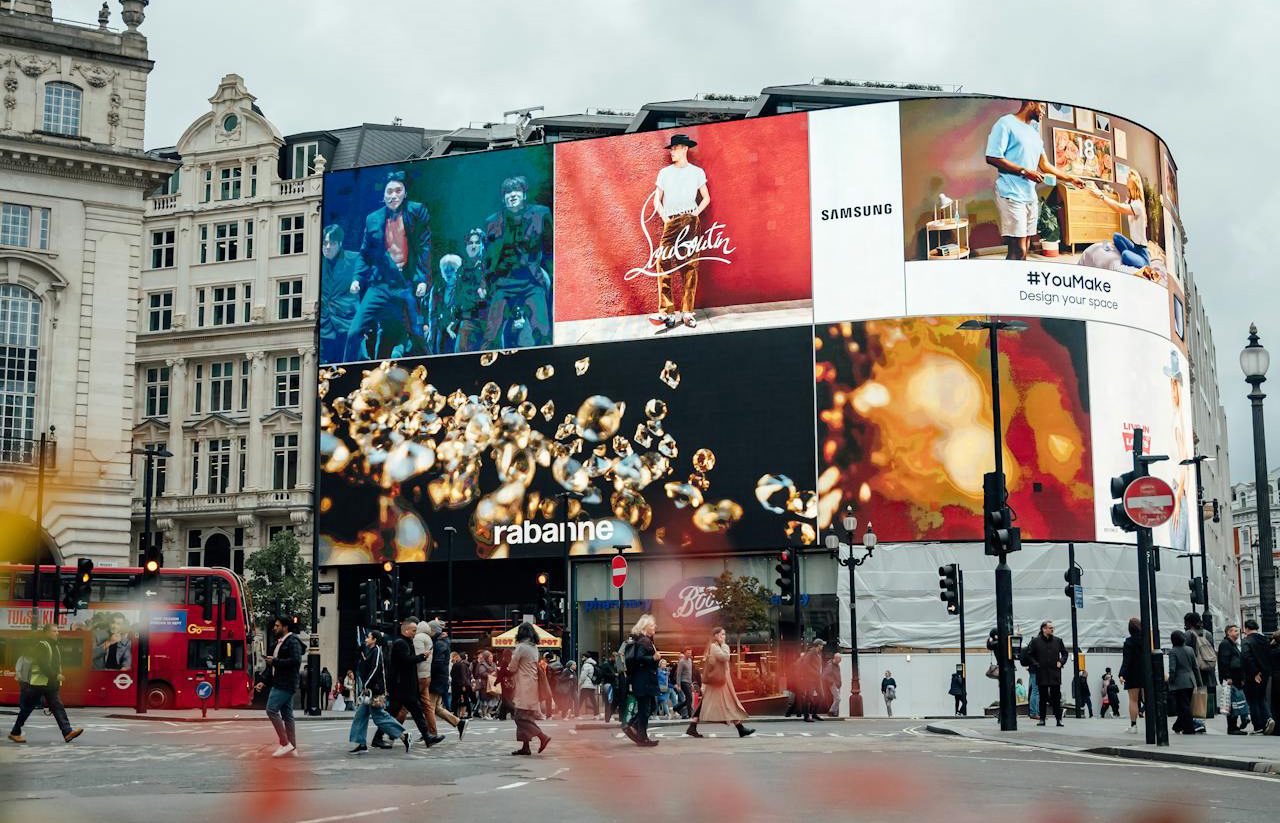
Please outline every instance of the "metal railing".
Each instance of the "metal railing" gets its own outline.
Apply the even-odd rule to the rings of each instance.
[[[26,466],[34,468],[38,467],[39,438],[31,438],[0,435],[0,466]],[[46,442],[45,470],[56,468],[56,441],[50,438]]]

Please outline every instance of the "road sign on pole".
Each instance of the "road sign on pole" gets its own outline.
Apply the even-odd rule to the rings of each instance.
[[[628,564],[626,559],[620,554],[612,558],[611,564],[612,570],[612,584],[614,588],[621,589],[624,585],[627,577],[628,569]]]
[[[1152,528],[1163,525],[1171,519],[1174,507],[1174,494],[1168,483],[1157,477],[1148,477],[1135,478],[1124,491],[1123,500],[1124,509],[1129,518],[1140,527]]]

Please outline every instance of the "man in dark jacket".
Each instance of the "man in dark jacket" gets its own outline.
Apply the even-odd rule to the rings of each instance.
[[[636,714],[623,728],[624,733],[639,746],[651,747],[658,745],[658,741],[650,739],[647,732],[649,718],[656,709],[656,700],[659,693],[657,653],[653,638],[656,631],[656,624],[651,615],[644,615],[638,622],[624,649],[624,657],[630,693],[636,698]]]
[[[1229,709],[1232,701],[1232,691],[1237,688],[1243,690],[1244,677],[1242,652],[1239,641],[1239,627],[1234,624],[1226,626],[1225,635],[1218,648],[1217,654],[1219,675],[1223,684],[1227,687],[1224,694],[1224,700]],[[1241,727],[1240,718],[1229,710],[1227,717],[1228,735],[1248,734]]]
[[[1060,638],[1054,637],[1054,627],[1052,621],[1045,621],[1041,624],[1040,631],[1023,650],[1022,659],[1023,665],[1035,669],[1040,697],[1040,719],[1037,726],[1045,726],[1049,708],[1052,707],[1057,726],[1063,726],[1061,697],[1062,667],[1068,659],[1068,655]]]
[[[436,717],[443,719],[456,728],[461,740],[467,722],[458,718],[444,705],[444,697],[449,694],[450,684],[451,644],[444,630],[444,624],[438,620],[431,620],[428,625],[428,632],[433,640],[429,689],[428,693],[429,705],[425,707],[427,723],[432,737],[437,735]]]
[[[1244,639],[1242,643],[1243,690],[1249,706],[1250,714],[1256,733],[1271,734],[1275,728],[1275,721],[1269,710],[1267,698],[1268,678],[1272,675],[1269,659],[1269,645],[1256,620],[1250,619],[1244,622]]]
[[[267,666],[265,683],[269,685],[266,712],[277,734],[279,747],[272,755],[273,757],[296,756],[297,744],[292,702],[299,685],[299,673],[304,653],[302,642],[291,630],[291,618],[279,616],[272,621],[272,632],[277,641],[265,659]]]
[[[420,700],[417,677],[417,663],[425,659],[425,655],[416,655],[413,645],[413,638],[416,633],[417,621],[411,619],[402,622],[400,635],[391,645],[388,685],[389,713],[399,718],[403,710],[412,716],[421,736],[422,742],[429,747],[443,739],[430,731]],[[374,745],[379,747],[383,733],[380,728],[374,737]]]
[[[65,742],[69,743],[83,734],[83,728],[72,728],[58,691],[64,679],[61,667],[61,658],[56,624],[46,624],[30,642],[18,644],[25,647],[22,656],[30,662],[29,678],[25,681],[19,679],[19,707],[16,719],[8,738],[12,742],[20,744],[27,742],[21,730],[29,716],[43,701],[55,719]]]

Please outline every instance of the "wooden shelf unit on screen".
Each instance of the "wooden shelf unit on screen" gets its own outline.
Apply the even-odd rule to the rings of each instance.
[[[1063,241],[1068,247],[1110,240],[1115,233],[1122,231],[1120,215],[1086,190],[1072,188],[1061,182],[1056,189],[1063,205],[1061,224]]]
[[[969,228],[969,220],[961,215],[960,203],[940,193],[934,208],[934,218],[926,224],[926,242],[929,260],[960,259],[966,258],[970,255]]]

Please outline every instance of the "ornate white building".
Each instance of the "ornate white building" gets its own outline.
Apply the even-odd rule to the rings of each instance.
[[[169,176],[173,164],[145,155],[143,130],[148,76],[152,68],[146,39],[139,31],[146,0],[121,0],[123,31],[111,27],[111,9],[104,3],[97,26],[54,20],[50,0],[12,0],[0,6],[0,74],[4,84],[0,134],[0,511],[19,521],[41,521],[46,554],[64,560],[86,555],[107,563],[126,563],[130,554],[131,428],[135,399],[134,369],[144,192]],[[38,441],[41,434],[49,436],[43,511],[37,513]]]

